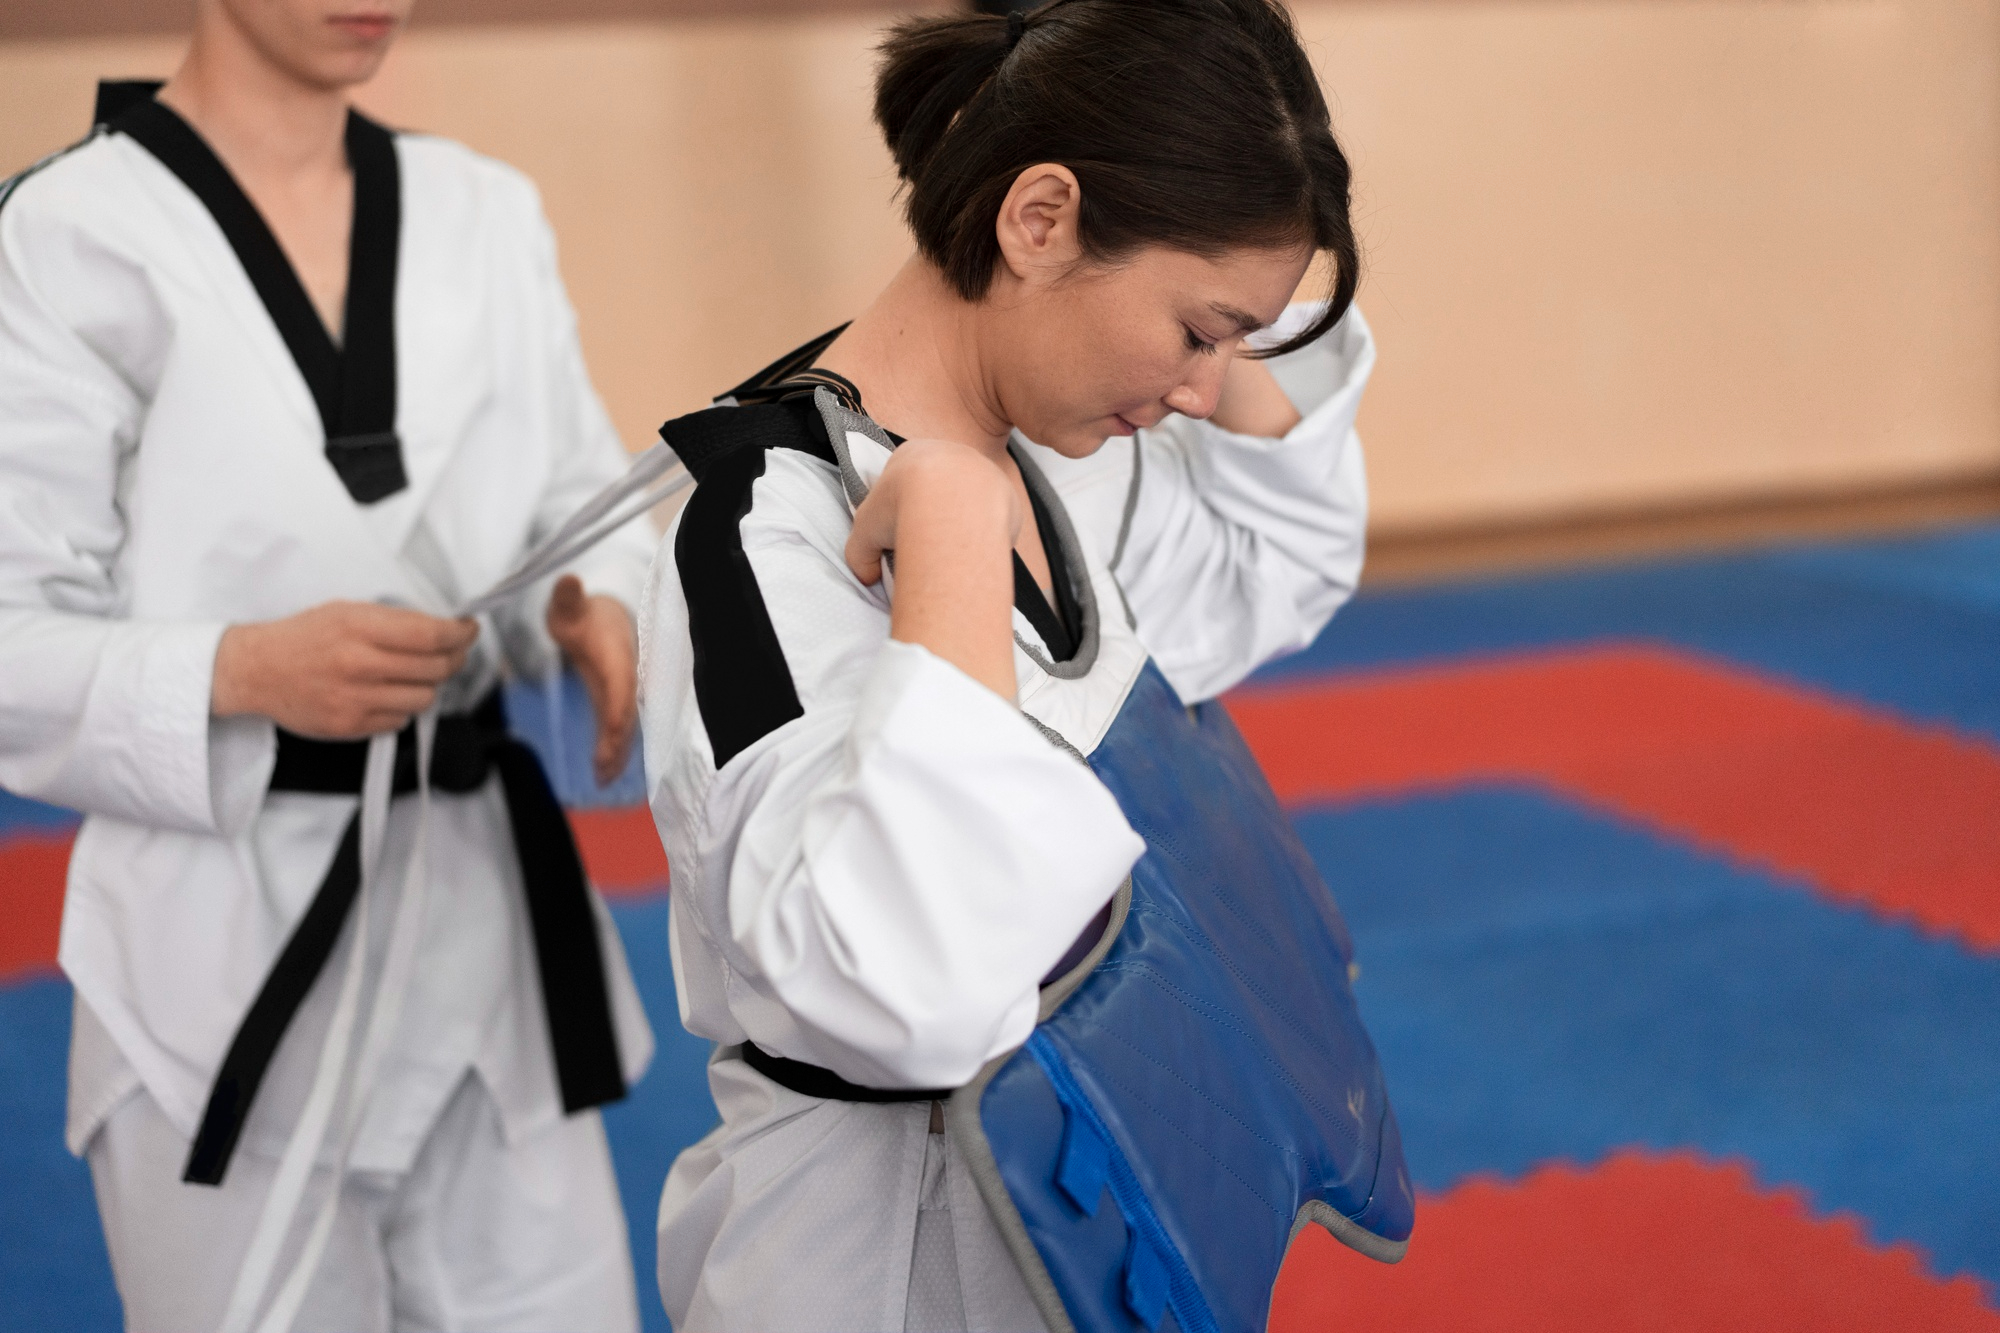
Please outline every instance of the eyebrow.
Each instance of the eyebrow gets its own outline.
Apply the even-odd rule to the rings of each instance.
[[[1211,303],[1210,308],[1216,314],[1233,322],[1237,327],[1239,333],[1245,335],[1259,331],[1267,326],[1266,322],[1233,307],[1220,303]]]

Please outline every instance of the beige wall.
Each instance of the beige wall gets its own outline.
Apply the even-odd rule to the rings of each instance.
[[[1380,523],[1402,529],[2000,473],[2000,0],[1577,3],[1427,2],[1301,6],[1358,170],[1360,215],[1372,266],[1363,299],[1384,349],[1365,415]],[[520,165],[543,186],[598,383],[629,442],[859,305],[904,254],[886,158],[867,125],[869,42],[879,14],[417,29],[364,100],[392,122],[445,132]],[[174,43],[150,38],[0,44],[0,170],[74,138],[97,74],[164,72]]]

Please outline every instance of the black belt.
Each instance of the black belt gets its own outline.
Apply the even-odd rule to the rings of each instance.
[[[952,1089],[877,1089],[850,1083],[828,1069],[767,1052],[746,1039],[741,1048],[742,1058],[747,1065],[775,1083],[801,1094],[828,1100],[871,1103],[893,1103],[946,1100],[952,1095]]]
[[[550,1037],[565,1111],[571,1113],[621,1098],[626,1090],[612,1017],[596,917],[569,824],[533,751],[509,734],[497,690],[472,713],[438,719],[429,780],[440,792],[465,793],[477,790],[496,770],[501,780],[526,895]],[[360,886],[360,815],[358,811],[347,826],[322,882],[241,1024],[216,1077],[183,1177],[189,1183],[220,1185],[262,1079],[288,1026],[331,955]],[[362,789],[367,741],[314,741],[280,729],[271,791],[355,795]],[[398,738],[392,791],[399,795],[417,790],[415,730],[411,725]]]
[[[775,1083],[801,1094],[828,1100],[873,1103],[888,1103],[948,1100],[953,1089],[877,1089],[851,1083],[826,1068],[769,1053],[747,1039],[741,1046],[741,1057],[747,1065]],[[1110,922],[1111,906],[1108,902],[1089,922],[1062,958],[1039,983],[1046,987],[1074,969],[1100,940]]]

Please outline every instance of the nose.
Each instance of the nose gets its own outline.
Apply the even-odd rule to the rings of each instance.
[[[1205,419],[1215,411],[1220,397],[1224,374],[1230,358],[1225,354],[1193,357],[1189,371],[1183,381],[1165,396],[1164,401],[1169,408],[1191,418]]]

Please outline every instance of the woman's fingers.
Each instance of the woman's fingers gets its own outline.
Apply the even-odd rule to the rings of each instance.
[[[636,644],[631,618],[622,604],[610,597],[587,594],[576,576],[564,576],[552,591],[546,619],[550,632],[584,682],[598,725],[592,763],[599,786],[615,780],[625,767],[637,725],[636,682]]]

